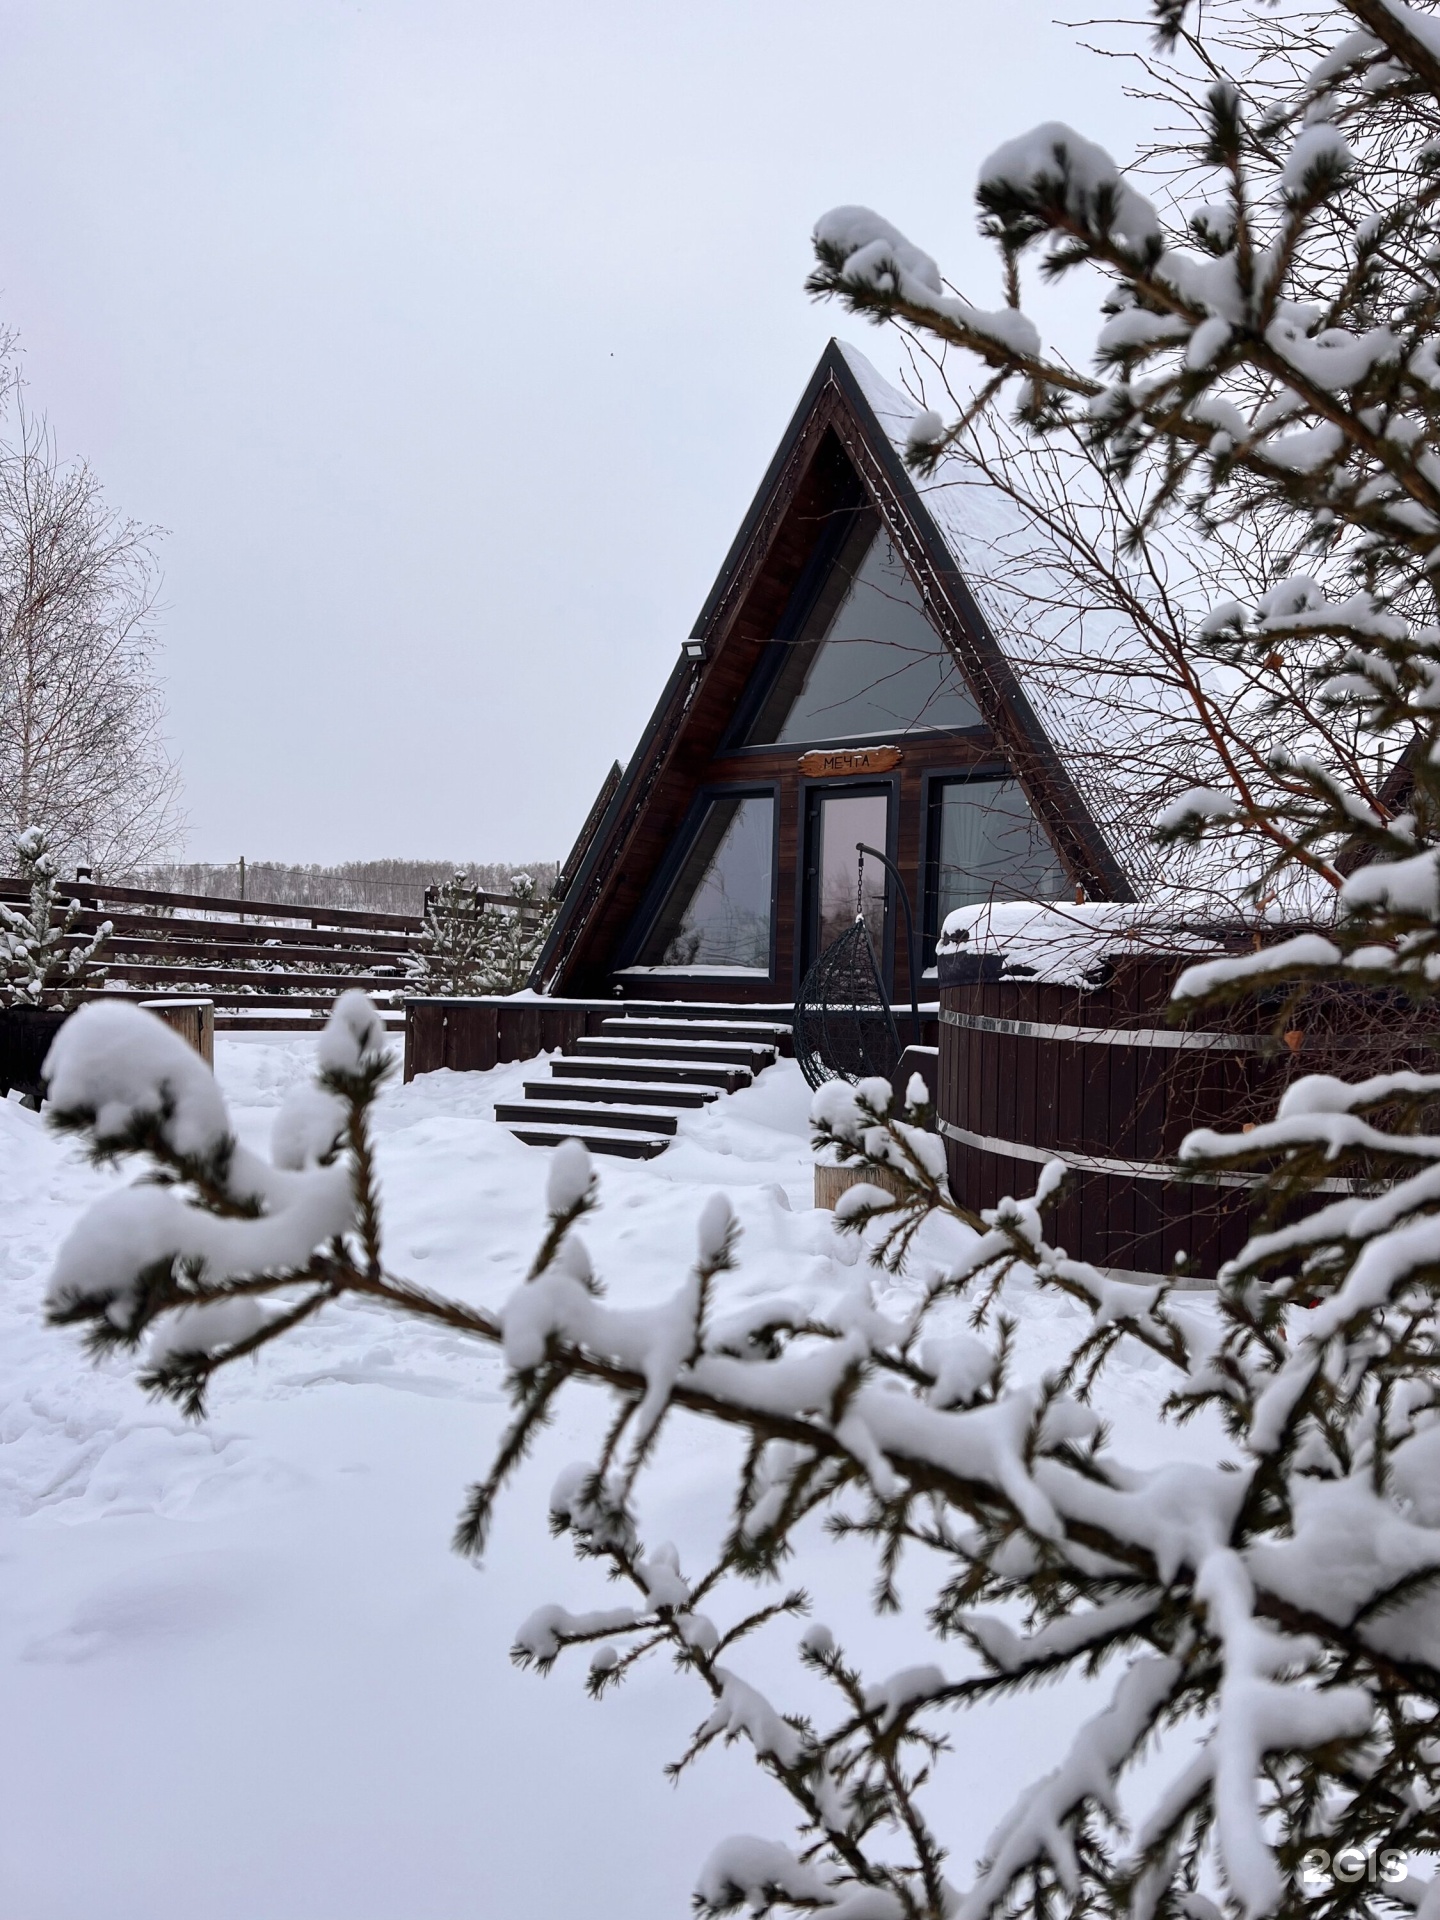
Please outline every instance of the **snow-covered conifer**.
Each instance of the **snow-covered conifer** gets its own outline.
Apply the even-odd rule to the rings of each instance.
[[[511,893],[517,904],[514,909],[498,909],[491,950],[491,966],[496,985],[490,990],[507,993],[519,991],[528,985],[531,974],[542,950],[557,909],[555,901],[541,895],[536,881],[528,872],[512,876]]]
[[[490,991],[490,959],[491,935],[478,894],[459,872],[427,896],[420,948],[409,964],[414,983],[425,992],[448,996],[474,995]]]
[[[478,891],[458,872],[427,901],[421,945],[411,964],[412,978],[424,992],[447,996],[514,993],[526,986],[555,912],[554,903],[537,898],[537,884],[527,872],[514,875],[510,886],[516,906],[482,902]]]
[[[85,989],[100,986],[105,972],[95,959],[112,931],[107,921],[86,938],[76,933],[82,909],[73,897],[60,911],[57,869],[42,828],[30,827],[15,836],[14,845],[21,876],[30,894],[25,911],[0,903],[0,1005],[71,1008]]]

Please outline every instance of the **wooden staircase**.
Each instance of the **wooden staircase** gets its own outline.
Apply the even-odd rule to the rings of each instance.
[[[571,1041],[550,1064],[550,1078],[525,1081],[523,1101],[496,1104],[495,1117],[527,1145],[552,1146],[567,1138],[579,1138],[594,1152],[647,1160],[664,1151],[677,1129],[679,1112],[702,1107],[749,1084],[783,1052],[791,1052],[790,1024],[773,1007],[718,1009],[711,1004],[688,1011],[678,1002],[672,1014],[617,1015],[603,1019],[600,1032]]]

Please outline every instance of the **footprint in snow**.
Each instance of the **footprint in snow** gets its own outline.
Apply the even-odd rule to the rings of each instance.
[[[223,1629],[252,1610],[257,1602],[258,1583],[255,1556],[223,1551],[174,1555],[103,1582],[79,1600],[65,1625],[28,1643],[21,1658],[35,1663],[76,1664],[132,1650],[163,1649],[166,1644]]]

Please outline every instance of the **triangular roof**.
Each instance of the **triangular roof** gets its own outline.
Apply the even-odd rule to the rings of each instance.
[[[574,875],[533,979],[544,991],[571,991],[605,925],[634,912],[643,879],[636,838],[651,811],[667,820],[693,789],[698,767],[708,762],[754,666],[756,644],[767,641],[828,515],[870,502],[916,581],[928,615],[952,651],[991,731],[1077,884],[1093,899],[1133,900],[1142,877],[1125,824],[1123,796],[1095,777],[1094,741],[1105,722],[1081,688],[1073,696],[1034,670],[1045,654],[1046,637],[1033,594],[1006,594],[995,555],[1021,528],[1018,512],[998,489],[943,469],[932,482],[918,482],[904,462],[905,441],[918,407],[882,379],[863,355],[832,340],[819,361],[621,781],[585,845],[567,863]]]

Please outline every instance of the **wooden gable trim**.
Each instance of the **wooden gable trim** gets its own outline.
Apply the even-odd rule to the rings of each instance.
[[[833,407],[821,410],[822,397],[834,383],[831,361],[837,349],[833,340],[816,366],[692,628],[690,638],[709,641],[724,628],[738,601],[742,601],[770,548],[786,508],[794,496],[799,479],[816,452]]]
[[[682,658],[675,666],[626,771],[590,841],[531,976],[531,985],[543,993],[564,989],[564,975],[588,927],[593,912],[618,861],[628,829],[633,826],[652,780],[637,785],[657,743],[672,745],[677,723],[688,705],[698,678],[699,664]]]
[[[827,370],[828,355],[812,378],[692,633],[705,644],[704,658],[678,660],[608,810],[575,877],[531,979],[540,991],[567,991],[569,970],[583,968],[587,939],[612,881],[620,870],[652,795],[672,766],[690,715],[702,701],[706,683],[713,679],[736,626],[772,552],[784,522],[816,460],[841,401]],[[753,641],[769,640],[769,632],[748,636]]]
[[[623,780],[623,769],[617,759],[606,775],[572,848],[558,871],[553,891],[555,900],[561,901],[566,897],[595,836]]]

